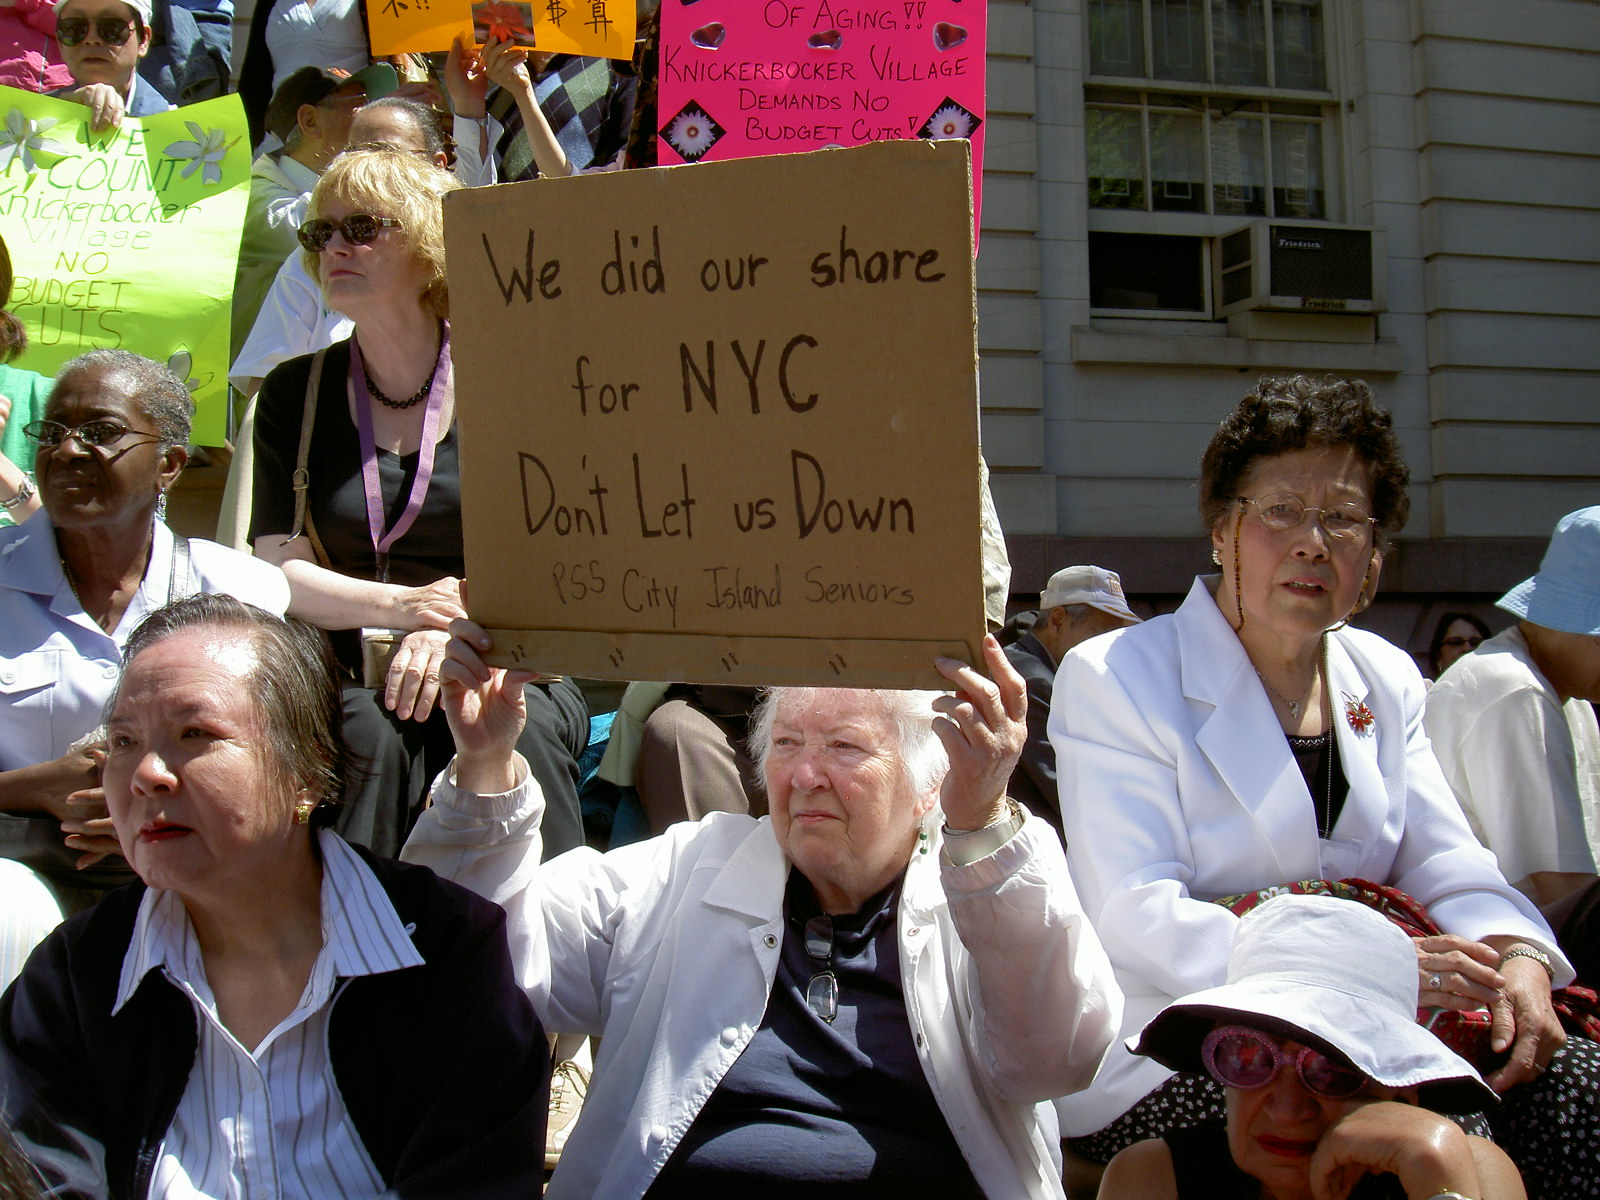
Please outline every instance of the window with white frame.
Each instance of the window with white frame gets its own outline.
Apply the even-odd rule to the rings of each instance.
[[[1087,0],[1089,78],[1085,89],[1092,289],[1100,299],[1091,307],[1195,315],[1189,304],[1173,307],[1166,289],[1149,287],[1149,242],[1131,235],[1125,214],[1152,214],[1137,223],[1137,232],[1153,235],[1175,251],[1180,240],[1195,242],[1194,255],[1203,258],[1204,236],[1195,237],[1196,219],[1237,218],[1330,219],[1335,97],[1329,86],[1322,0]],[[1155,214],[1189,214],[1176,221]]]

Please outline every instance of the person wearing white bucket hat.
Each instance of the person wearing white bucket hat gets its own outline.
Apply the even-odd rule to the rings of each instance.
[[[1128,1046],[1174,1070],[1208,1075],[1227,1092],[1227,1121],[1174,1131],[1125,1150],[1111,1163],[1101,1185],[1101,1200],[1167,1200],[1197,1195],[1292,1200],[1308,1197],[1404,1197],[1408,1200],[1518,1200],[1526,1194],[1515,1167],[1502,1151],[1434,1111],[1471,1112],[1495,1101],[1469,1063],[1412,1019],[1418,1002],[1413,949],[1403,932],[1378,913],[1345,899],[1287,894],[1267,901],[1239,921],[1224,983],[1169,1004]]]
[[[1600,701],[1600,505],[1572,512],[1559,521],[1537,574],[1510,590],[1497,604],[1520,621],[1457,660],[1429,692],[1424,714],[1426,729],[1448,780],[1476,835],[1495,854],[1506,877],[1538,904],[1583,980],[1592,979],[1598,964],[1592,937],[1564,924],[1600,887],[1600,731],[1591,702]]]

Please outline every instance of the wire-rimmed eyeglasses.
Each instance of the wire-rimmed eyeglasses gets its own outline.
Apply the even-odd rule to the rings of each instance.
[[[130,434],[159,442],[160,434],[134,430],[118,421],[107,419],[96,419],[84,423],[75,428],[70,428],[59,422],[39,419],[24,426],[22,431],[25,437],[42,449],[52,449],[72,438],[85,447],[93,449],[111,448]]]
[[[838,1010],[839,987],[837,979],[831,968],[831,959],[834,947],[834,929],[831,917],[825,913],[808,919],[804,927],[804,947],[809,957],[823,964],[823,968],[811,977],[807,984],[805,997],[807,1005],[823,1021],[830,1024],[835,1020]]]
[[[1308,514],[1316,514],[1318,522],[1328,537],[1341,540],[1355,539],[1376,523],[1376,518],[1354,505],[1323,508],[1307,506],[1297,497],[1288,493],[1272,493],[1254,500],[1244,497],[1237,497],[1237,502],[1252,508],[1262,524],[1275,531],[1288,531],[1300,526]]]

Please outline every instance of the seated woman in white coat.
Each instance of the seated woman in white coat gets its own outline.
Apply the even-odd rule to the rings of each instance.
[[[1595,1047],[1577,1040],[1567,1052],[1550,991],[1574,978],[1540,913],[1500,875],[1493,856],[1475,840],[1435,761],[1421,721],[1425,685],[1408,653],[1347,623],[1370,599],[1390,536],[1406,524],[1409,475],[1390,421],[1363,383],[1266,378],[1219,426],[1201,462],[1200,506],[1220,575],[1199,578],[1178,612],[1086,642],[1062,659],[1049,728],[1058,761],[1064,827],[1073,874],[1128,1000],[1123,1035],[1132,1035],[1175,998],[1222,983],[1237,918],[1215,899],[1298,881],[1357,878],[1397,887],[1427,908],[1444,934],[1415,942],[1422,1005],[1463,1010],[1489,1005],[1497,1017],[1491,1048],[1510,1055],[1486,1080],[1504,1099],[1489,1119],[1535,1193],[1600,1195],[1593,1090],[1573,1094],[1574,1124],[1555,1146],[1544,1113],[1565,1100],[1572,1070],[1593,1071]],[[1114,1047],[1092,1088],[1061,1103],[1064,1126],[1078,1154],[1101,1163],[1129,1143],[1220,1110],[1222,1092],[1206,1079],[1180,1076]]]
[[[583,847],[540,866],[541,798],[513,749],[522,718],[522,677],[484,667],[488,638],[471,622],[457,622],[444,671],[443,700],[458,748],[404,854],[506,906],[516,967],[536,1010],[550,1031],[602,1035],[592,1087],[548,1190],[549,1197],[802,1196],[915,1195],[1061,1198],[1057,1127],[1048,1098],[1082,1087],[1092,1076],[1122,1015],[1107,958],[1080,908],[1054,829],[1007,800],[1005,785],[1025,737],[1026,688],[992,637],[985,642],[986,677],[956,660],[937,660],[956,694],[776,688],[762,705],[753,736],[769,795],[768,818],[718,812],[603,856]]]

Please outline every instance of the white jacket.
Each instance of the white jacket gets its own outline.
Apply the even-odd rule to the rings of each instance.
[[[410,837],[403,855],[502,904],[508,912],[513,962],[547,1030],[602,1035],[593,1083],[547,1195],[626,1200],[642,1196],[763,1019],[784,936],[783,899],[789,866],[766,819],[720,813],[604,855],[582,847],[540,867],[542,796],[526,778],[515,792],[479,797],[453,787],[446,772],[434,786],[433,803]],[[1087,1085],[1117,1028],[1122,1008],[1105,953],[1083,915],[1053,829],[1032,818],[993,855],[965,867],[940,866],[936,833],[931,853],[912,855],[897,916],[907,1017],[931,1089],[980,1186],[991,1198],[1062,1197],[1057,1128],[1049,1098]]]
[[[1224,983],[1236,917],[1212,899],[1299,880],[1357,878],[1397,887],[1423,903],[1442,930],[1475,939],[1501,934],[1522,938],[1551,954],[1559,986],[1574,976],[1538,911],[1503,879],[1492,855],[1475,840],[1439,769],[1421,723],[1424,686],[1411,656],[1376,635],[1348,628],[1327,635],[1328,675],[1340,761],[1351,790],[1329,839],[1320,839],[1311,797],[1255,670],[1212,597],[1212,579],[1198,579],[1178,612],[1081,644],[1065,657],[1057,674],[1049,727],[1056,753],[1068,857],[1088,914],[1109,951],[1127,1001],[1122,1036],[1133,1036],[1173,998]],[[1100,1130],[1165,1080],[1171,1072],[1126,1050],[1118,1040],[1091,1088],[1059,1103],[1064,1134],[1078,1136]],[[1348,714],[1363,704],[1373,719],[1365,733],[1354,728]]]

